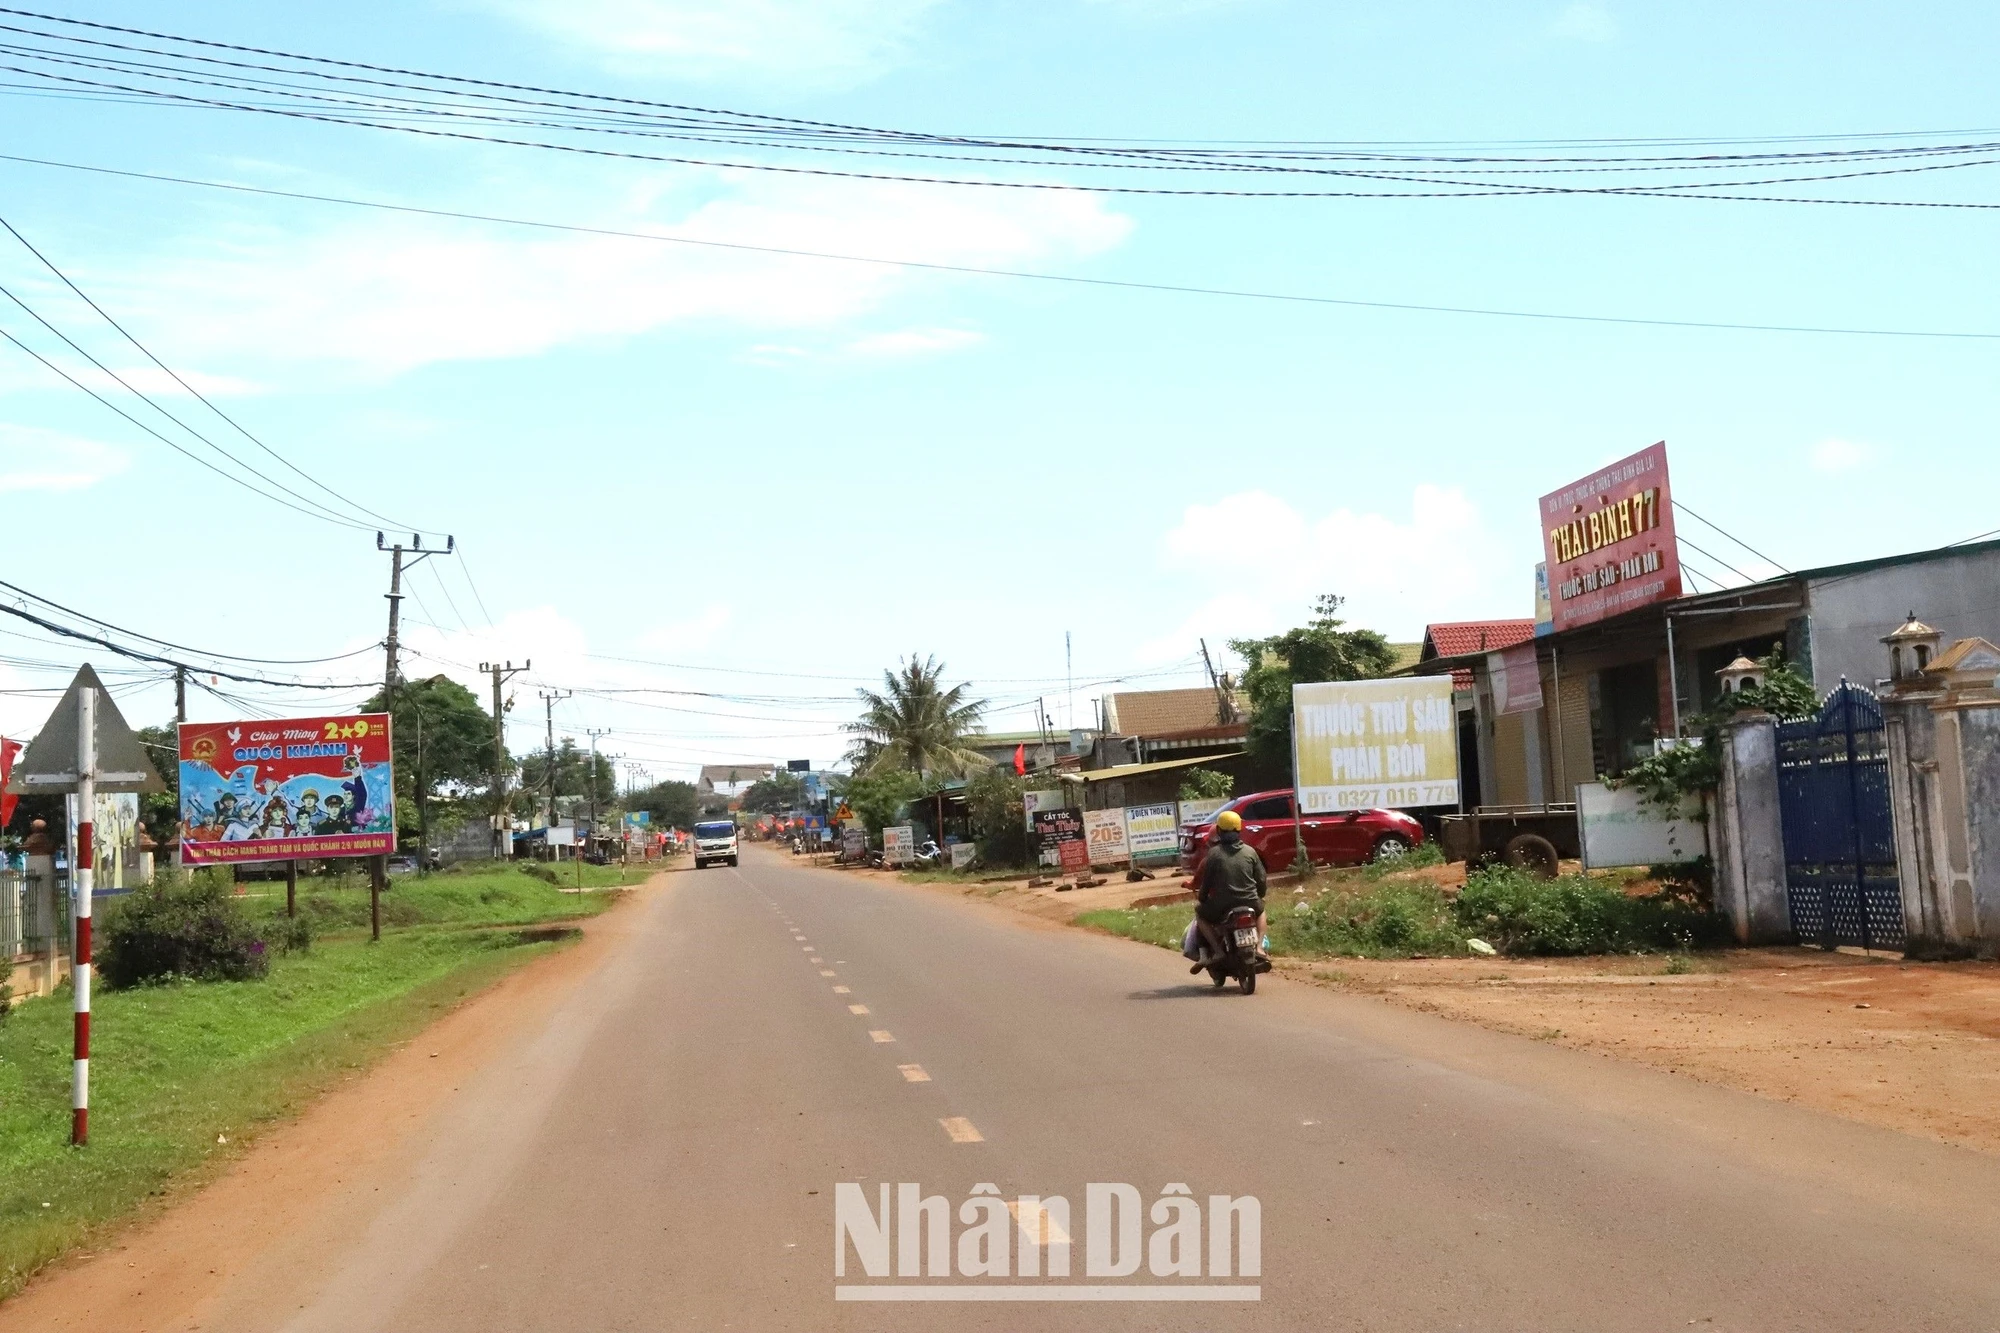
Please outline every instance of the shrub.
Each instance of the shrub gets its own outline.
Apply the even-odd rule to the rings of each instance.
[[[303,953],[309,950],[313,942],[315,932],[310,915],[291,917],[280,915],[271,918],[263,927],[266,943],[272,948],[283,954]]]
[[[1412,954],[1457,954],[1465,950],[1448,895],[1430,883],[1374,885],[1362,890],[1341,888],[1312,900],[1287,904],[1275,899],[1267,904],[1269,931],[1274,952],[1292,955],[1406,956]]]
[[[182,880],[164,877],[151,886],[140,888],[114,903],[106,914],[98,963],[106,982],[113,988],[131,987],[151,981],[179,978],[199,980],[246,980],[262,977],[268,969],[267,948],[246,917],[228,885],[211,876]]]
[[[1471,874],[1455,905],[1458,922],[1468,933],[1485,938],[1503,952],[1515,954],[1575,954],[1665,951],[1714,942],[1719,925],[1691,893],[1671,889],[1640,897],[1627,896],[1616,883],[1584,875],[1570,875],[1547,881],[1513,867],[1495,866]]]
[[[522,873],[541,880],[552,885],[560,884],[559,877],[556,871],[552,866],[537,862],[524,862],[518,867]]]
[[[11,1012],[12,1000],[11,986],[0,982],[0,1023],[4,1023]]]

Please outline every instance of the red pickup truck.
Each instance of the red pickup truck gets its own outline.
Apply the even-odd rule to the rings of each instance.
[[[1312,862],[1323,865],[1352,865],[1402,855],[1422,843],[1425,838],[1419,821],[1399,811],[1381,808],[1331,814],[1308,814],[1295,822],[1292,790],[1284,789],[1249,794],[1232,799],[1222,810],[1233,810],[1243,819],[1242,839],[1258,852],[1269,874],[1290,868],[1297,856],[1297,837],[1303,835],[1306,851]],[[1203,824],[1183,826],[1180,832],[1180,868],[1188,874],[1197,873],[1215,834],[1214,820],[1220,809]]]

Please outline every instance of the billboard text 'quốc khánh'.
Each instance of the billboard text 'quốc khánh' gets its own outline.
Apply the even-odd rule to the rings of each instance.
[[[180,837],[183,863],[206,864],[379,855],[395,851],[395,809],[389,714],[378,714],[179,725]]]

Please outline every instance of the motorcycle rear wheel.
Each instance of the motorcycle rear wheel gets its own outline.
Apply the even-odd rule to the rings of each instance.
[[[1256,988],[1257,978],[1255,970],[1246,972],[1240,976],[1239,981],[1241,992],[1245,995],[1253,995]]]
[[[1214,987],[1219,989],[1225,985],[1228,979],[1228,974],[1220,967],[1210,968],[1211,981]]]

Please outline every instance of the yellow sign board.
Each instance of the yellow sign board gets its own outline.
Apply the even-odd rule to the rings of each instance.
[[[1444,675],[1294,685],[1294,757],[1301,812],[1315,814],[1381,807],[1400,808],[1453,805],[1459,802],[1457,739],[1450,678]]]

